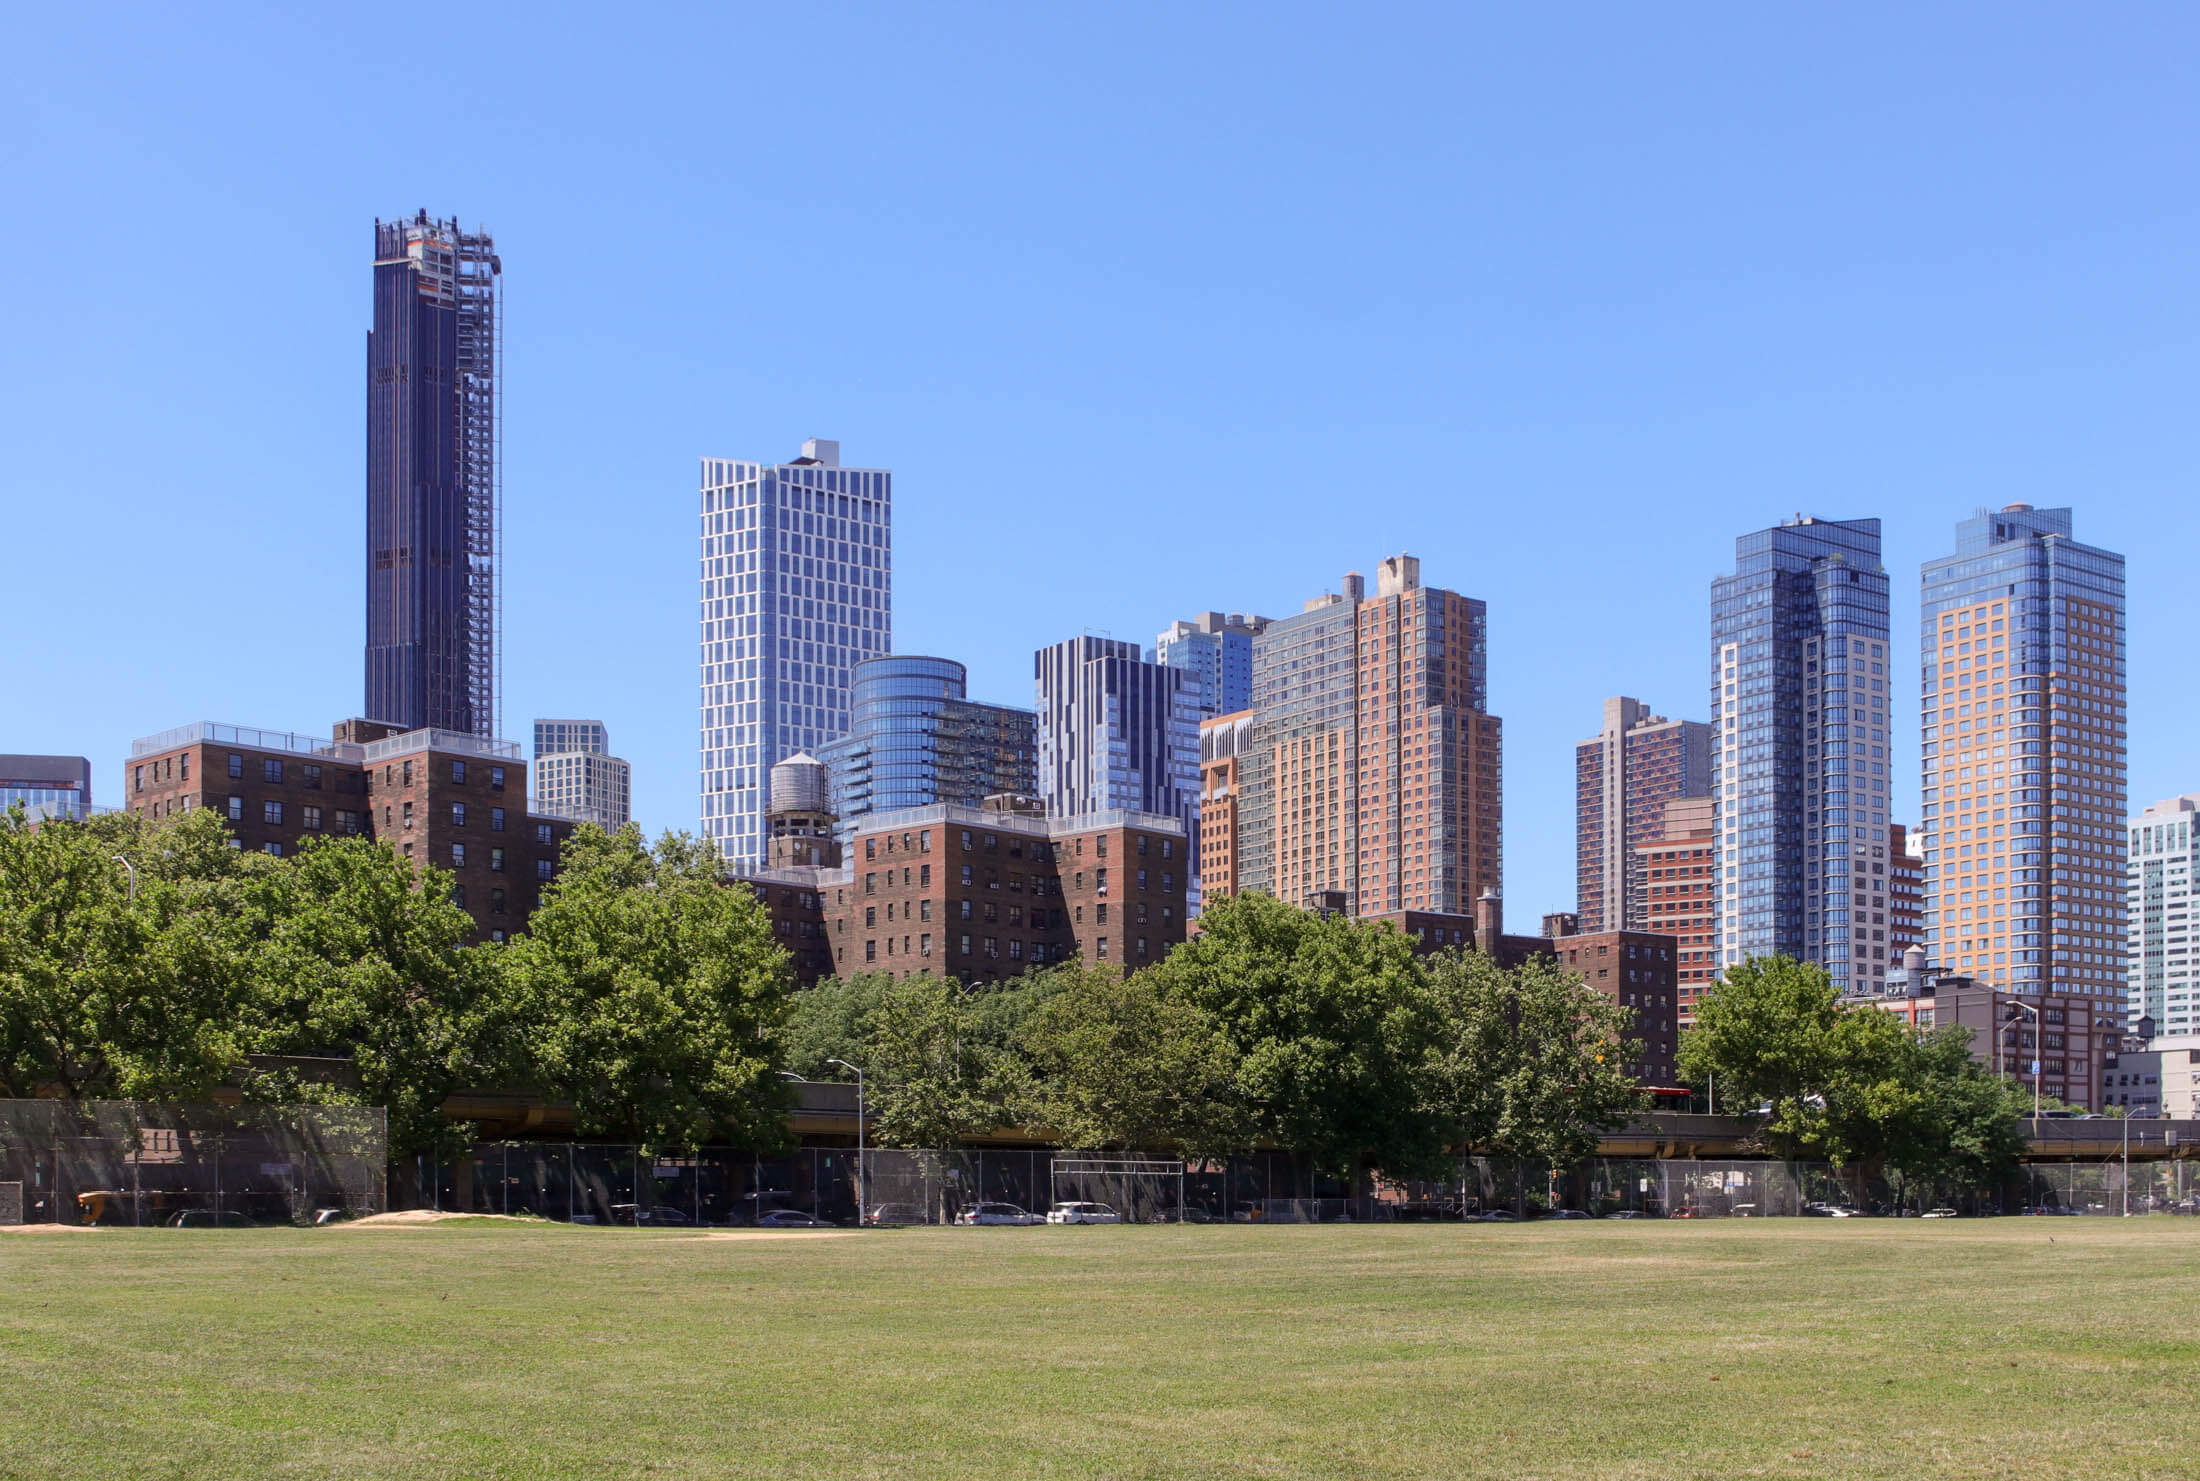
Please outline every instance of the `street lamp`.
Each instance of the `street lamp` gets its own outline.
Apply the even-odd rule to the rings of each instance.
[[[112,856],[112,861],[121,864],[127,872],[129,881],[128,890],[128,902],[134,907],[137,882],[134,866],[123,855]]]
[[[2044,1053],[2044,1028],[2039,1008],[2016,999],[2011,999],[2008,1006],[2020,1013],[2032,1013],[2035,1023],[2035,1042],[2031,1064],[2031,1071],[2035,1089],[2035,1103],[2034,1122],[2040,1118],[2042,1077],[2040,1056]],[[2001,1021],[2001,1027],[2021,1021],[2020,1017],[2004,1017]],[[2000,1035],[2000,1028],[1997,1028],[1997,1041]]]
[[[831,1058],[827,1062],[848,1069],[856,1075],[858,1091],[858,1149],[857,1185],[858,1225],[862,1224],[868,1199],[866,1143],[865,1132],[866,1104],[865,1076],[862,1069],[843,1059]]]

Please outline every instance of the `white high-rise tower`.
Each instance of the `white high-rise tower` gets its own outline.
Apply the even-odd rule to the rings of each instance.
[[[812,438],[797,459],[778,465],[706,458],[701,468],[700,824],[730,865],[756,868],[765,862],[768,840],[765,823],[770,768],[788,755],[815,750],[847,732],[850,669],[859,661],[891,651],[891,472],[840,467],[838,442]]]

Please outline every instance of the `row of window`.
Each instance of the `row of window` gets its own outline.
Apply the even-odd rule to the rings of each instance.
[[[914,936],[886,937],[886,956],[907,955],[930,957],[933,953],[932,934],[922,933]],[[1027,943],[1018,938],[1008,938],[1006,959],[1041,964],[1050,960],[1048,944],[1043,942]],[[1002,957],[1000,937],[982,937],[982,951],[985,958],[998,960]],[[1093,941],[1096,960],[1110,960],[1110,939],[1101,935]],[[1135,960],[1150,960],[1149,937],[1138,937],[1135,941]],[[878,938],[868,938],[865,942],[865,962],[876,962],[880,958]],[[974,937],[969,934],[959,934],[959,956],[974,956]],[[1057,950],[1051,959],[1063,960],[1073,953]]]

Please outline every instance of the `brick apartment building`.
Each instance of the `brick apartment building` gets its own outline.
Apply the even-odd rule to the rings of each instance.
[[[1242,784],[1240,752],[1251,744],[1254,711],[1241,710],[1204,720],[1200,727],[1201,789],[1199,815],[1200,880],[1203,898],[1223,898],[1238,893],[1240,865],[1238,813]]]
[[[1683,797],[1665,802],[1660,836],[1638,847],[1641,903],[1646,930],[1674,938],[1679,1019],[1683,1027],[1693,1026],[1695,1003],[1714,975],[1716,844],[1713,799]]]
[[[2037,1081],[2040,1094],[2091,1111],[2105,1107],[2105,1076],[2122,1045],[2122,1003],[2082,993],[2015,994],[1993,988],[1970,977],[1922,967],[1922,948],[1911,952],[1908,985],[1868,1001],[1921,1029],[1958,1025],[1970,1029],[1972,1059],[2030,1091]]]
[[[966,982],[998,981],[1067,960],[1131,971],[1157,960],[1184,939],[1191,867],[1182,820],[1158,814],[1117,810],[1049,819],[1031,799],[996,797],[980,808],[943,804],[869,815],[859,820],[838,867],[781,867],[746,872],[741,878],[764,900],[776,936],[791,951],[801,980],[876,971],[902,976],[931,972]]]
[[[195,808],[213,808],[226,819],[234,847],[286,856],[314,836],[370,836],[417,865],[444,868],[454,876],[453,901],[474,918],[480,939],[501,940],[524,924],[556,870],[559,849],[575,827],[572,821],[529,814],[526,764],[517,745],[434,728],[401,732],[378,722],[354,719],[340,723],[329,739],[200,721],[135,741],[123,771],[125,806],[132,812],[158,819]]]

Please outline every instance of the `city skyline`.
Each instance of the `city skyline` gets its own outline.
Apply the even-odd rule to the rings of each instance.
[[[712,44],[830,51],[861,96],[833,119],[732,125],[707,102],[637,90],[645,39],[610,45],[612,107],[579,135],[536,92],[540,43],[486,35],[471,19],[402,78],[370,66],[368,32],[336,16],[295,31],[150,16],[119,39],[59,13],[33,16],[28,41],[56,59],[25,97],[33,129],[11,166],[26,215],[79,223],[64,254],[0,245],[42,290],[25,308],[14,509],[145,507],[147,478],[194,518],[185,555],[143,563],[130,601],[105,596],[70,560],[25,561],[0,603],[17,658],[13,750],[110,758],[146,731],[192,714],[310,731],[359,709],[362,239],[372,216],[421,206],[492,226],[507,269],[505,714],[601,713],[636,766],[635,814],[649,830],[695,826],[691,476],[700,452],[781,458],[809,431],[836,431],[898,476],[896,647],[966,662],[973,696],[1024,704],[1031,647],[1092,625],[1141,642],[1200,608],[1282,613],[1335,576],[1347,517],[1354,551],[1409,549],[1492,610],[1491,707],[1507,716],[1506,888],[1516,920],[1572,899],[1571,746],[1598,695],[1634,693],[1699,719],[1701,591],[1731,536],[1803,509],[1881,517],[1885,563],[1901,591],[1973,506],[2080,504],[2088,541],[2130,553],[2131,797],[2190,792],[2182,738],[2200,727],[2200,698],[2171,681],[2187,600],[2162,560],[2200,534],[2175,428],[2200,312],[2182,286],[2197,232],[2158,182],[2185,174],[2189,23],[2012,23],[1954,107],[1935,59],[1977,58],[1975,28],[1913,16],[1904,56],[1824,35],[1837,85],[1796,88],[1747,34],[1702,55],[1640,20],[1561,54],[1514,17],[1496,27],[1521,64],[1488,93],[1388,96],[1347,117],[1316,118],[1236,78],[1189,89],[1190,60],[1107,39],[1090,74],[1049,61],[1043,34],[1005,43],[1035,65],[1002,90],[961,23],[884,42],[854,24],[706,23]],[[220,568],[260,574],[221,600],[284,606],[298,587],[327,594],[326,621],[254,621],[254,650],[152,643],[165,614],[208,600],[199,531]],[[180,232],[143,251],[145,218],[197,219],[210,196],[265,241],[253,295],[285,306],[281,354],[236,331],[235,236]],[[374,122],[431,105],[504,140],[497,168]],[[574,179],[618,180],[619,273],[569,209]],[[1290,172],[1235,171],[1241,126],[1270,141]],[[1020,591],[1013,610],[975,598],[972,551]],[[280,137],[249,125],[272,92],[301,102]],[[1305,37],[1259,41],[1290,76],[1312,59]],[[1905,758],[1891,811],[1915,819],[1918,775]],[[1513,122],[1573,104],[1526,150]],[[1916,632],[1896,622],[1895,668],[1914,675]],[[1103,143],[1075,121],[1091,107],[1120,122]],[[1918,745],[1914,710],[1889,725],[1907,759]],[[252,445],[237,440],[238,404],[257,408]],[[797,212],[819,231],[750,229]]]

